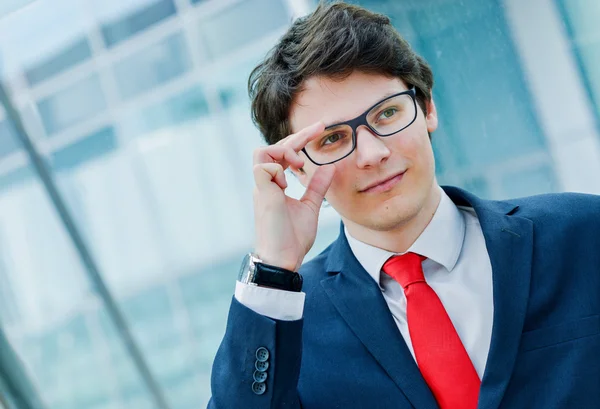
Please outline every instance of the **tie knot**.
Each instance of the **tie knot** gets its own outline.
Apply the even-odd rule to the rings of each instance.
[[[403,255],[394,256],[387,260],[383,266],[383,271],[399,283],[405,289],[411,284],[418,282],[425,282],[421,262],[426,259],[426,257],[410,252]]]

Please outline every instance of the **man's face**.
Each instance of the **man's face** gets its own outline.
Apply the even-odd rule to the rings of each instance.
[[[364,125],[356,129],[356,149],[351,155],[335,163],[336,171],[332,184],[326,195],[326,199],[338,212],[351,232],[364,228],[377,231],[390,231],[402,226],[426,209],[435,211],[437,186],[434,159],[428,132],[433,132],[437,127],[437,116],[435,107],[432,102],[428,107],[427,118],[417,104],[417,116],[414,123],[397,134],[382,138],[373,133]],[[313,77],[304,82],[302,91],[295,99],[290,112],[290,122],[293,133],[320,120],[327,126],[355,118],[388,95],[407,90],[407,86],[399,79],[381,75],[355,72],[342,81],[323,77]],[[304,169],[306,174],[297,173],[305,187],[317,167],[306,158]],[[389,180],[370,189],[372,185]]]

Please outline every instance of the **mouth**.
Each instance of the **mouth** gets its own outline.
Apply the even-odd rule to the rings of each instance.
[[[384,192],[392,189],[395,185],[401,181],[406,171],[403,171],[385,179],[375,182],[369,185],[365,188],[359,191],[361,193],[375,193]]]

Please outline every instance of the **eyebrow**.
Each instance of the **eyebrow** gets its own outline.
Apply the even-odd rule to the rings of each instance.
[[[391,91],[386,93],[379,98],[380,102],[375,105],[371,106],[366,109],[370,110],[380,106],[383,101],[384,100],[393,95],[398,94],[398,93],[407,91],[408,90],[403,91],[399,91],[397,90],[395,91]],[[347,119],[342,119],[336,118],[335,120],[330,122],[327,124],[325,124],[325,128],[326,128],[345,122],[349,120]],[[364,109],[359,115],[362,115],[365,111]]]

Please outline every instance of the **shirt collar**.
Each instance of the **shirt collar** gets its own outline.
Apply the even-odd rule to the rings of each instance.
[[[441,193],[441,200],[432,219],[425,229],[417,239],[410,247],[407,252],[412,252],[422,255],[435,262],[445,267],[447,271],[451,272],[455,266],[461,253],[466,228],[463,216],[456,206],[440,187]],[[345,227],[344,231],[351,249],[356,258],[377,283],[380,283],[380,273],[384,263],[392,256],[399,254],[378,248],[362,242],[352,237]]]

